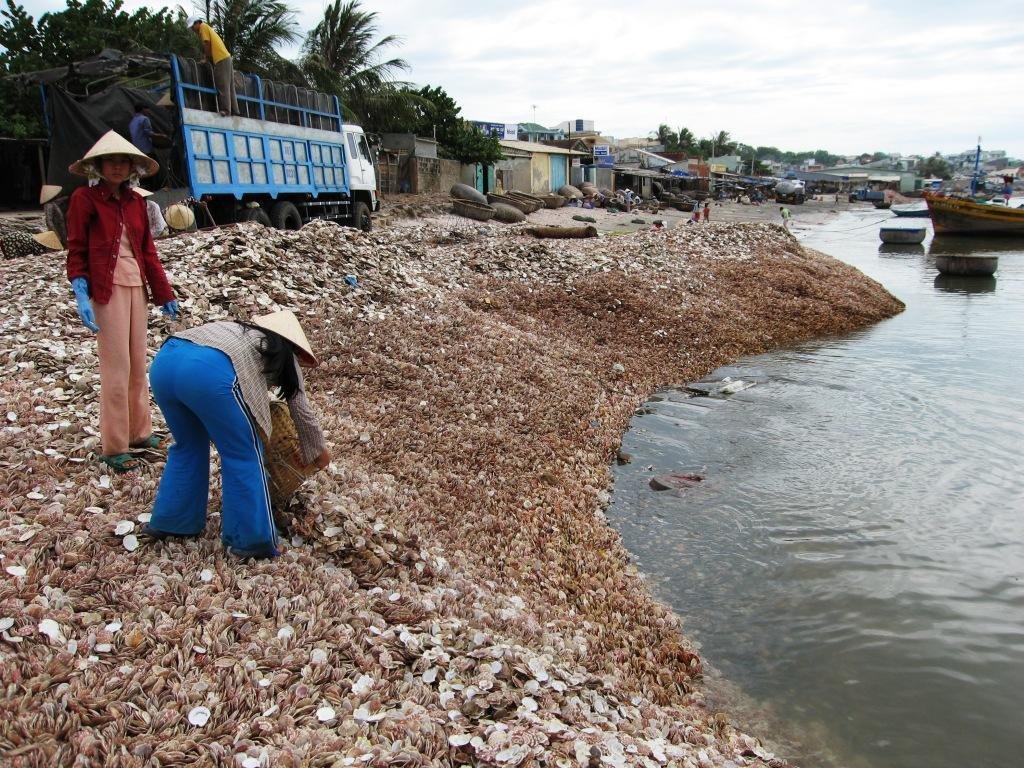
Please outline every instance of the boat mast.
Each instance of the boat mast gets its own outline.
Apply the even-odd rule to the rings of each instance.
[[[976,194],[980,160],[980,144],[981,138],[979,135],[978,140],[974,169],[971,186],[971,193],[972,197]]]

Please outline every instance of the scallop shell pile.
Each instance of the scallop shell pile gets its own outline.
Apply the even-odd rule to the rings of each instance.
[[[0,755],[11,766],[120,765],[344,766],[348,765],[779,766],[785,763],[704,704],[700,661],[671,612],[653,598],[604,516],[612,458],[631,415],[656,385],[695,379],[731,358],[779,344],[860,326],[899,311],[899,303],[853,269],[802,248],[775,225],[723,225],[586,240],[537,242],[516,227],[480,226],[441,220],[367,234],[321,222],[287,233],[248,224],[161,242],[161,256],[185,311],[184,325],[292,308],[324,363],[307,380],[335,458],[331,466],[304,486],[284,553],[274,561],[241,562],[226,554],[219,540],[220,479],[215,466],[206,533],[197,540],[155,542],[136,533],[149,514],[163,458],[148,452],[140,471],[110,477],[98,464],[96,341],[77,319],[61,255],[8,260],[0,265],[5,303],[0,309],[0,542],[0,709]],[[150,354],[172,329],[153,311]]]

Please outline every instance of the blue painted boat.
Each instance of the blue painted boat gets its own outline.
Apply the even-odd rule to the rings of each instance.
[[[914,217],[927,218],[929,215],[927,204],[918,204],[903,206],[894,206],[889,209],[898,217]]]

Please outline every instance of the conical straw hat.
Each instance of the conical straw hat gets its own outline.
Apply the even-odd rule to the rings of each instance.
[[[84,166],[89,162],[93,162],[106,155],[128,155],[134,163],[145,169],[144,175],[151,176],[159,170],[159,164],[140,151],[137,147],[112,130],[105,133],[81,159],[71,164],[68,169],[70,173],[82,176],[88,175]]]
[[[59,251],[64,250],[64,246],[56,232],[51,230],[41,233],[32,234],[34,240],[49,249]]]
[[[311,348],[306,336],[293,312],[286,310],[256,317],[252,319],[253,324],[276,333],[294,344],[298,349],[300,364],[306,367],[316,367],[319,363]]]
[[[62,190],[61,185],[56,185],[44,184],[41,189],[39,199],[39,204],[43,205],[52,200],[60,194]]]

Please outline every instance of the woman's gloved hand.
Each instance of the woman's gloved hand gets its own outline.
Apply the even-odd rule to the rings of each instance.
[[[180,316],[180,310],[178,302],[175,300],[171,300],[162,306],[161,310],[165,315],[169,316],[171,320],[177,320]]]
[[[86,277],[77,277],[72,280],[71,283],[76,300],[79,317],[84,326],[95,333],[100,330],[95,321],[95,315],[89,297],[88,282]]]

